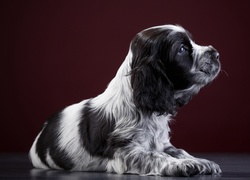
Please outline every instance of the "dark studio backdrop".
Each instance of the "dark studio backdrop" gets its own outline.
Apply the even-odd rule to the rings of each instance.
[[[249,34],[250,10],[247,1],[242,0],[234,1],[218,0],[202,1],[198,0],[190,1],[181,0],[177,1],[168,0],[98,1],[89,0],[47,1],[8,0],[0,2],[0,93],[1,97],[0,132],[0,152],[27,152],[46,119],[53,113],[66,106],[97,95],[103,92],[109,82],[113,77],[127,54],[130,41],[136,33],[148,27],[165,24],[180,24],[192,33],[196,43],[204,45],[213,45],[220,53],[223,72],[219,76],[212,84],[205,88],[187,105],[181,108],[172,125],[171,141],[174,145],[192,152],[250,152],[250,122],[249,117],[250,85],[250,38]]]

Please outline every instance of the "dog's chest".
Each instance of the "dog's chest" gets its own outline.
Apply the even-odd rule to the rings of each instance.
[[[137,134],[134,140],[138,142],[142,146],[146,149],[148,150],[152,150],[163,151],[164,147],[166,147],[166,143],[167,145],[169,141],[169,131],[168,120],[167,118],[159,117],[155,116],[157,117],[155,117],[151,119],[146,119],[141,125],[141,127],[137,127],[140,129]]]

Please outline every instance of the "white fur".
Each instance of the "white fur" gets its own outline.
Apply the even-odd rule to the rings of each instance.
[[[62,170],[61,169],[59,166],[58,167],[51,157],[49,153],[49,151],[48,151],[46,156],[46,160],[51,168],[56,169]]]
[[[31,148],[29,154],[30,159],[34,167],[45,169],[49,169],[46,165],[42,163],[42,162],[38,156],[38,155],[36,151],[36,147],[37,141],[40,136],[42,132],[42,130],[37,136],[34,142],[33,143]]]
[[[150,29],[162,28],[165,29],[172,29],[174,33],[175,32],[185,32],[185,29],[183,27],[174,25],[158,25],[160,26],[156,26],[145,29],[144,31],[146,31]]]

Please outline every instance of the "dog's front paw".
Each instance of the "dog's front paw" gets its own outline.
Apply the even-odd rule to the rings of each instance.
[[[218,164],[215,163],[215,162],[204,159],[201,159],[197,158],[196,160],[202,165],[202,170],[201,168],[200,174],[215,174],[213,175],[220,174],[222,172]]]
[[[200,173],[202,169],[202,165],[195,160],[193,159],[178,159],[177,161],[173,161],[173,162],[169,164],[170,165],[163,170],[165,171],[161,174],[168,176],[187,176],[187,177],[196,175],[200,174]]]
[[[192,160],[184,160],[184,161],[177,165],[177,169],[176,170],[175,175],[182,176],[191,176],[196,175],[200,173],[200,168],[201,168],[200,164],[199,164],[196,162]]]
[[[172,168],[170,168],[166,169],[165,173],[162,174],[173,176],[191,176],[198,175],[213,174],[217,174],[221,173],[220,166],[215,163],[214,162],[203,159],[181,159],[183,160],[179,160],[176,164],[176,162],[171,165]]]

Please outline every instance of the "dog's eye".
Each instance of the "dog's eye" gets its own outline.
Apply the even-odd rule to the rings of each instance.
[[[180,48],[178,53],[181,54],[186,51],[187,51],[187,50],[183,44],[182,44]]]

